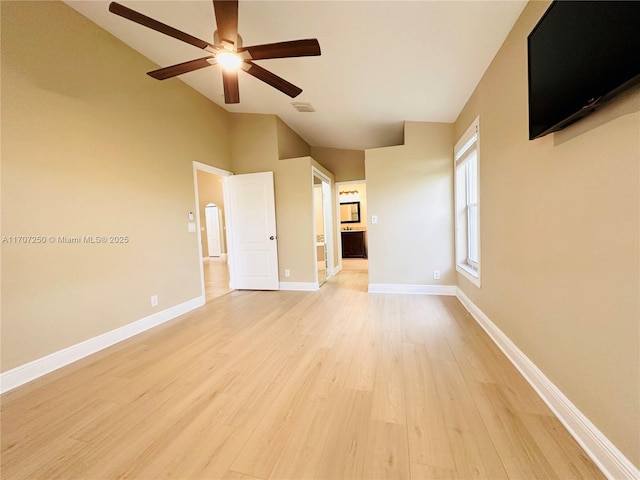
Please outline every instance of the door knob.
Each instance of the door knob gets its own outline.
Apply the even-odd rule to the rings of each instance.
[[[269,237],[270,240],[274,240],[276,237],[272,235],[272,236]]]

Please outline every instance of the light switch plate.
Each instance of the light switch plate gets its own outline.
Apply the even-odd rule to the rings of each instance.
[[[378,215],[372,215],[371,218],[371,223],[373,224],[377,224],[378,217],[376,216]]]
[[[192,222],[189,222],[188,225],[188,231],[191,232],[196,232],[196,224]]]

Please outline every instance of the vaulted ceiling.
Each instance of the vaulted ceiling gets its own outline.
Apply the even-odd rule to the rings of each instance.
[[[206,68],[163,81],[170,82],[183,81],[230,112],[276,114],[311,145],[339,148],[360,149],[402,144],[402,121],[451,122],[455,120],[526,4],[523,0],[489,1],[391,1],[303,1],[239,0],[239,31],[245,46],[297,39],[318,38],[322,52],[321,56],[256,61],[262,66],[302,88],[303,92],[294,99],[240,71],[240,104],[225,106],[219,65]],[[66,1],[66,3],[161,67],[205,56],[199,49],[110,13],[107,0]],[[212,2],[207,0],[189,1],[140,1],[120,0],[123,5],[192,35],[212,43],[215,20]],[[293,101],[310,103],[316,112],[300,113],[291,106]]]

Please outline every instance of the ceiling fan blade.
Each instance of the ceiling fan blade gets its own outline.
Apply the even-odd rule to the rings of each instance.
[[[236,104],[240,102],[239,94],[238,71],[236,70],[232,71],[223,69],[222,71],[223,77],[223,84],[224,90],[225,104]]]
[[[281,42],[269,44],[250,46],[238,49],[239,52],[244,51],[248,51],[252,60],[295,57],[310,56],[316,56],[321,55],[320,45],[317,39],[306,39],[302,40],[298,40]]]
[[[238,28],[238,0],[213,0],[214,9],[218,34],[220,41],[230,43],[235,48],[237,44]]]
[[[109,6],[109,11],[120,16],[159,32],[195,46],[202,49],[213,48],[213,45],[174,28],[170,26],[144,15],[116,2],[111,2]]]
[[[214,58],[212,55],[198,59],[189,61],[163,68],[146,73],[150,76],[158,80],[163,80],[206,67],[216,64],[208,61],[209,59]]]
[[[269,71],[249,61],[244,63],[242,68],[251,75],[279,90],[289,96],[294,98],[302,92],[303,90]]]

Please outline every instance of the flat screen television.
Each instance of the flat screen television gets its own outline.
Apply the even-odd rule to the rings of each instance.
[[[532,140],[561,129],[592,112],[595,108],[626,89],[640,82],[640,1],[554,1],[528,37],[529,138]]]

